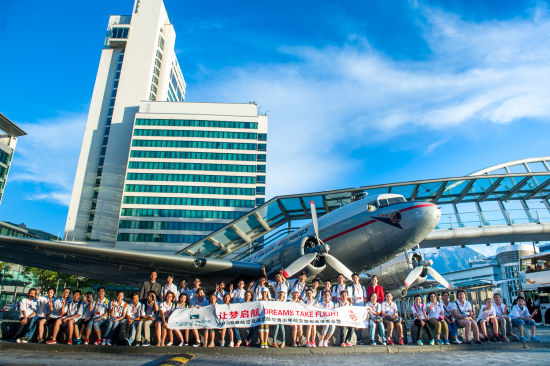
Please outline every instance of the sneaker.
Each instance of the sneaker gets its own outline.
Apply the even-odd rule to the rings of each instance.
[[[136,341],[134,345],[135,347],[139,347],[142,346],[142,343],[138,341]]]
[[[400,338],[399,341],[399,345],[404,345],[404,341],[403,338]]]
[[[423,344],[422,340],[419,339],[417,342],[418,347],[419,346],[423,346]]]
[[[476,340],[476,344],[482,345],[484,343],[480,341],[481,340]]]
[[[394,341],[393,343],[392,339],[387,339],[387,344],[390,345],[394,345]]]
[[[150,346],[150,342],[147,341],[143,343],[142,342],[141,346],[146,347]]]
[[[80,338],[78,338],[73,341],[75,345],[79,345],[83,343],[83,340]]]
[[[166,343],[167,348],[168,346],[172,346],[173,344],[173,342],[170,342]]]
[[[192,347],[196,348],[201,346],[201,343],[199,342],[195,342],[197,343],[194,343]]]
[[[20,343],[18,344],[22,343],[22,337],[16,339],[16,343]]]
[[[184,342],[184,346],[186,347],[190,345],[189,344],[186,340],[186,342]]]
[[[527,342],[527,338],[524,336],[520,336],[520,338],[519,338],[521,342]]]
[[[43,338],[39,338],[37,341],[38,344],[45,343],[45,340]]]
[[[101,341],[101,345],[104,346],[106,345],[106,340],[104,339],[102,340]]]
[[[432,339],[429,341],[429,344],[433,346],[434,344],[435,346],[435,341],[436,340]]]
[[[347,342],[345,343],[346,345],[346,347],[352,347],[351,343]]]
[[[376,346],[376,342],[375,341],[371,341],[370,344],[372,346]]]
[[[442,345],[445,343],[440,339],[438,339],[437,342],[438,345]]]
[[[382,345],[385,346],[388,344],[386,342],[382,342]]]
[[[111,340],[112,339],[107,339],[106,341],[106,345],[109,346],[111,346],[112,345]]]
[[[89,339],[85,339],[83,343],[84,345],[88,345],[89,343]]]
[[[457,338],[454,338],[451,342],[454,344],[459,344],[463,343]]]
[[[535,336],[532,336],[531,339],[532,342],[540,342],[539,338]]]
[[[224,347],[225,345],[225,341],[220,341],[220,347]]]
[[[444,342],[445,345],[450,345],[450,342],[447,338]]]
[[[125,341],[127,346],[131,346],[132,343],[130,339],[128,338],[126,338]]]
[[[316,343],[314,342],[312,342],[311,345],[312,348],[317,348]]]
[[[346,344],[345,343],[341,343],[340,347],[341,346],[342,347],[346,347]]]
[[[66,344],[68,345],[72,345],[73,343],[73,341],[72,340],[68,340]]]
[[[99,346],[101,343],[101,342],[99,339],[97,340],[93,343],[95,346]]]
[[[47,344],[56,344],[56,342],[57,344],[56,339],[51,339],[45,342]]]
[[[230,341],[228,345],[228,347],[234,347],[234,342],[232,341]]]
[[[310,348],[311,346],[310,342],[307,342],[306,344],[306,348]]]

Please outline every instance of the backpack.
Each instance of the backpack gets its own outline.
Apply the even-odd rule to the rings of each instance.
[[[125,319],[124,319],[120,321],[120,324],[118,328],[118,333],[115,337],[115,343],[119,345],[127,345],[126,341],[125,341],[130,335],[130,327],[129,322]]]

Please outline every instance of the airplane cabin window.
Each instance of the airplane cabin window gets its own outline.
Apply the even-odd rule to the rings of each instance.
[[[377,203],[376,201],[372,201],[372,202],[367,203],[367,206],[368,212],[372,212],[376,210],[378,207]]]

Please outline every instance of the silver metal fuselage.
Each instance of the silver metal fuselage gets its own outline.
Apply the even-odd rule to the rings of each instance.
[[[439,221],[440,211],[436,205],[426,202],[405,202],[393,204],[383,207],[372,206],[380,195],[359,200],[327,214],[319,218],[319,235],[322,242],[330,246],[330,253],[337,258],[351,270],[359,273],[373,268],[416,246],[433,230]],[[307,252],[303,245],[304,239],[314,237],[313,225],[310,223],[277,242],[271,244],[244,260],[264,264],[268,271],[283,268]],[[305,269],[311,274],[317,274],[322,278],[334,278],[337,274],[329,267],[317,267],[310,265]]]

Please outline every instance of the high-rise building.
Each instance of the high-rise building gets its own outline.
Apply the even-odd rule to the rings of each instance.
[[[4,115],[0,112],[0,201],[1,203],[10,167],[18,137],[26,135],[26,132],[24,131],[11,121]]]
[[[131,16],[110,16],[104,47],[102,51],[75,179],[65,232],[65,240],[111,242],[118,246],[132,249],[174,252],[246,212],[265,199],[265,173],[267,116],[259,116],[256,104],[184,103],[186,85],[174,51],[175,33],[161,0],[136,0]]]

